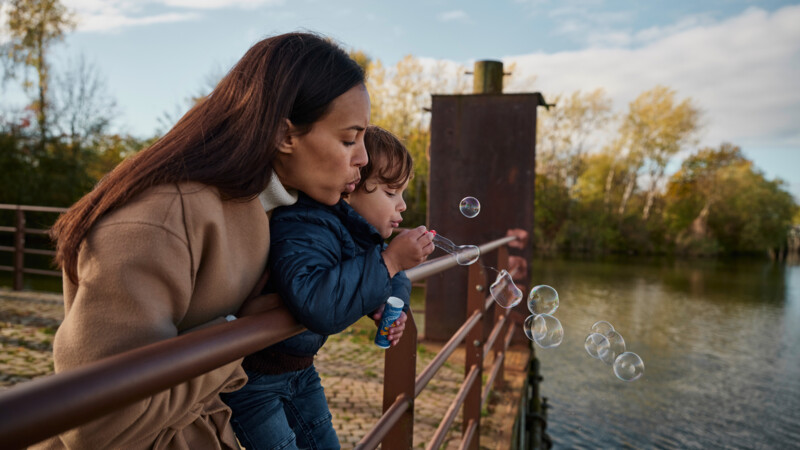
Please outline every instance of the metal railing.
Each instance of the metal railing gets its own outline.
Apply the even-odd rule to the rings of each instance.
[[[23,383],[0,393],[0,440],[5,448],[25,447],[100,417],[304,331],[283,305],[275,303],[270,311],[213,326],[106,358],[69,371]],[[493,324],[487,320],[487,311],[496,305],[488,294],[487,278],[480,263],[469,266],[468,319],[420,374],[416,376],[417,331],[413,314],[409,315],[404,335],[398,345],[385,352],[383,416],[357,445],[358,449],[372,449],[381,444],[383,449],[411,448],[413,439],[413,401],[461,343],[465,342],[465,380],[427,448],[437,448],[444,439],[459,410],[463,409],[463,435],[461,448],[477,449],[480,432],[481,408],[486,402],[492,386],[503,382],[503,361],[512,337],[508,311],[501,308]],[[457,265],[455,256],[450,255],[432,260],[406,272],[413,283]],[[497,269],[507,268],[507,245],[516,237],[505,237],[480,246],[481,256],[497,250]],[[494,364],[485,385],[481,386],[484,357],[494,352]],[[484,327],[493,327],[484,343]]]
[[[63,276],[61,271],[31,268],[25,266],[25,254],[30,254],[52,256],[56,255],[54,250],[25,248],[26,235],[48,235],[48,229],[26,228],[26,219],[25,212],[54,213],[64,213],[68,208],[4,204],[0,204],[0,210],[8,210],[15,211],[14,226],[0,226],[0,232],[13,232],[13,246],[0,246],[0,252],[13,252],[13,266],[0,265],[0,271],[8,271],[13,272],[13,290],[23,290],[24,274],[32,274],[59,277]]]

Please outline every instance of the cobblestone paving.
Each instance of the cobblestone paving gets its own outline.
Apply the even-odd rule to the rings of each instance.
[[[365,320],[336,336],[331,337],[321,351],[315,363],[320,373],[334,420],[334,425],[344,448],[352,448],[374,425],[381,416],[384,351],[372,344],[374,326],[371,321]],[[0,390],[31,379],[52,373],[52,338],[63,316],[63,305],[60,295],[26,292],[16,292],[0,287]],[[494,390],[481,422],[481,449],[508,449],[529,350],[522,346],[511,348],[505,362],[506,385]],[[459,388],[464,376],[464,351],[456,351],[445,364],[415,401],[414,448],[423,448],[433,435]],[[422,342],[418,348],[417,373],[421,372],[441,348],[439,344]],[[451,427],[443,448],[458,448],[461,436],[460,416]],[[484,380],[488,377],[490,360],[484,368]]]

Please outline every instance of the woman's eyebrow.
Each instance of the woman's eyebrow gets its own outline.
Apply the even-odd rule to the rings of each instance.
[[[355,125],[341,129],[344,131],[349,130],[362,131],[366,130],[364,129],[366,128],[360,125]]]

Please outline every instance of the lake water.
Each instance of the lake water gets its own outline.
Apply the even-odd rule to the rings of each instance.
[[[557,448],[800,448],[800,266],[763,260],[707,261],[673,261],[634,259],[603,261],[537,259],[533,263],[534,283],[554,286],[560,294],[560,306],[556,313],[566,331],[560,347],[536,350],[541,361],[543,381],[541,391],[549,403],[547,431]],[[607,320],[624,336],[628,350],[639,354],[645,363],[644,376],[634,382],[617,380],[611,366],[589,356],[582,345],[594,321]]]

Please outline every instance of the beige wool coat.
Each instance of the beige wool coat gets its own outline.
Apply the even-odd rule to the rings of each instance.
[[[54,356],[56,373],[68,370],[104,357],[173,337],[188,329],[224,319],[226,315],[236,313],[265,268],[269,249],[269,225],[265,210],[281,204],[291,204],[297,197],[287,193],[273,175],[272,195],[268,192],[251,201],[223,201],[216,188],[192,182],[158,186],[150,189],[97,223],[81,247],[78,263],[79,286],[75,286],[64,276],[65,318],[54,337]],[[108,449],[215,449],[238,448],[229,420],[231,411],[219,399],[219,393],[240,389],[247,380],[238,360],[37,445],[38,448]]]

